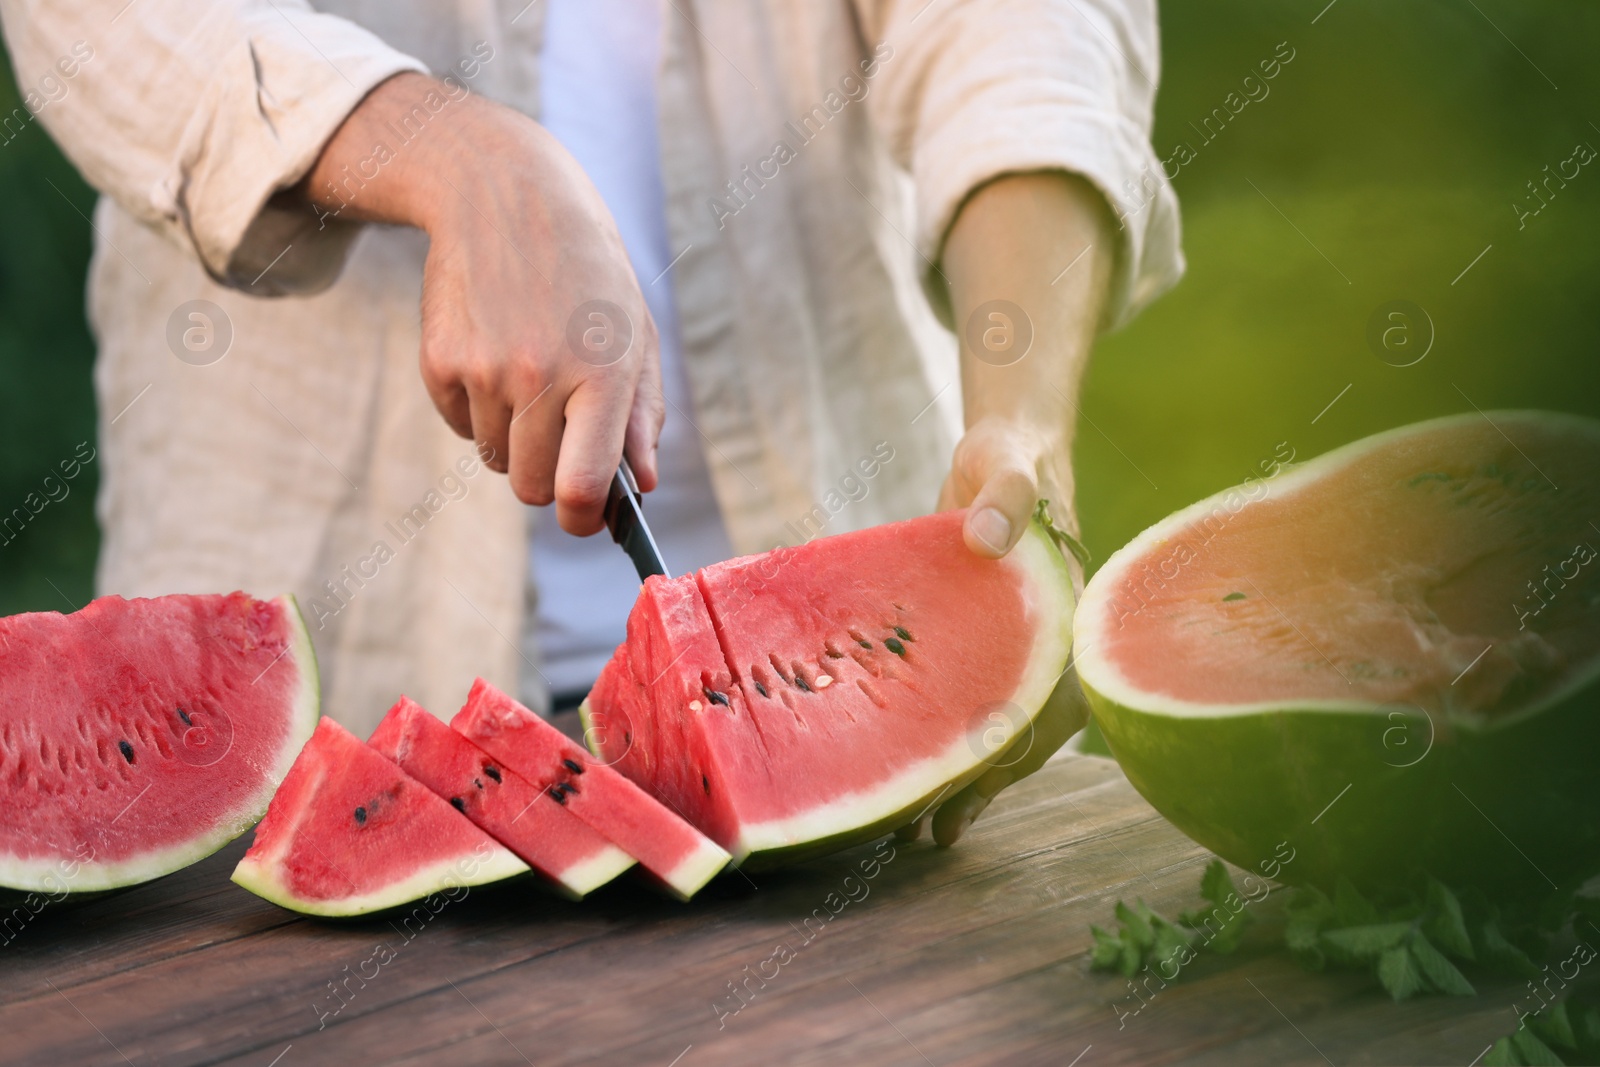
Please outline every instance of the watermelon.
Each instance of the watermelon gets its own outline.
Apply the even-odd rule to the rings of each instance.
[[[608,765],[595,761],[586,751],[531,711],[480,678],[475,682],[466,704],[450,723],[454,730],[522,775],[566,810],[624,849],[673,894],[686,901],[729,863],[730,855]]]
[[[1342,875],[1360,887],[1394,887],[1426,871],[1450,884],[1477,885],[1493,893],[1546,892],[1600,870],[1600,599],[1600,422],[1539,412],[1474,413],[1382,433],[1287,469],[1207,499],[1150,528],[1106,562],[1088,585],[1076,622],[1077,668],[1102,732],[1128,777],[1153,806],[1196,840],[1232,862],[1292,882],[1331,886]]]
[[[0,888],[57,895],[133,885],[180,869],[214,852],[255,823],[317,721],[319,700],[315,656],[298,610],[290,596],[266,602],[238,593],[131,600],[106,596],[69,615],[45,612],[0,619],[0,786],[6,816],[0,822]]]
[[[244,888],[283,907],[309,915],[343,917],[366,915],[439,894],[455,899],[455,892],[527,872],[529,868],[445,801],[330,719],[322,719],[273,799],[250,847],[231,877]]]
[[[403,696],[380,722],[368,744],[507,847],[571,899],[579,899],[634,865],[634,858],[573,815],[557,798],[508,768],[505,762],[488,754],[414,702]]]
[[[1022,739],[1064,672],[1070,649],[1072,587],[1066,562],[1045,526],[1036,519],[1004,560],[981,559],[964,547],[961,512],[948,512],[729,561],[678,579],[649,578],[628,621],[627,640],[603,670],[583,708],[585,732],[598,756],[687,819],[741,862],[787,859],[848,845],[905,824],[971,780]]]

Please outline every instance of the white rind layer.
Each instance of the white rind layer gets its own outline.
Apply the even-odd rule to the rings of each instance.
[[[969,775],[990,751],[984,735],[996,727],[982,720],[973,729],[959,736],[940,754],[904,768],[895,777],[873,789],[842,795],[832,802],[785,819],[743,824],[733,854],[736,865],[754,853],[784,849],[832,837],[843,828],[872,826]],[[1071,577],[1064,558],[1038,523],[1030,523],[1023,537],[1000,564],[1019,569],[1030,614],[1038,623],[1026,669],[1009,702],[1026,712],[1030,724],[1043,707],[1062,676],[1072,650],[1070,621],[1074,610]],[[1015,723],[1017,734],[1024,724]]]
[[[572,865],[558,875],[553,876],[557,886],[573,899],[580,899],[596,889],[610,882],[635,865],[636,861],[631,855],[613,844],[607,844],[586,859]]]
[[[457,859],[440,861],[418,871],[404,879],[368,893],[327,901],[316,901],[300,898],[290,891],[278,877],[276,865],[247,857],[238,864],[231,878],[234,882],[252,893],[280,906],[303,914],[327,917],[355,917],[405,904],[447,889],[476,886],[498,881],[529,872],[528,866],[505,848],[497,846],[486,860],[469,851]],[[463,868],[471,865],[473,874],[463,876]]]
[[[1119,706],[1153,714],[1187,718],[1217,718],[1285,711],[1284,700],[1241,703],[1197,703],[1143,690],[1132,683],[1099,649],[1102,631],[1112,625],[1112,598],[1129,571],[1156,549],[1216,510],[1228,495],[1242,488],[1234,485],[1166,517],[1109,557],[1085,589],[1074,623],[1075,664],[1082,685]],[[1256,500],[1287,500],[1330,474],[1389,444],[1489,418],[1497,426],[1530,421],[1594,435],[1595,420],[1540,411],[1498,411],[1448,416],[1405,426],[1361,439],[1284,470],[1276,478],[1263,482],[1267,495]],[[1600,678],[1600,658],[1580,669],[1559,691],[1513,715],[1496,718],[1493,726],[1506,726],[1555,705]],[[1389,707],[1363,701],[1307,700],[1292,702],[1294,711],[1372,714],[1383,714]]]
[[[701,842],[695,851],[684,859],[660,880],[679,899],[687,901],[732,861],[730,854],[709,839],[702,837]]]
[[[60,893],[64,884],[67,892],[95,892],[135,885],[177,871],[211,855],[259,822],[277,788],[315,728],[320,712],[320,684],[316,657],[301,613],[292,594],[272,601],[282,609],[291,626],[292,663],[299,669],[301,682],[290,724],[289,742],[282,746],[275,766],[252,768],[262,777],[258,788],[241,800],[236,810],[191,840],[130,859],[111,863],[78,860],[65,854],[55,858],[0,856],[0,887],[26,892]],[[77,869],[69,878],[62,873],[63,866]]]

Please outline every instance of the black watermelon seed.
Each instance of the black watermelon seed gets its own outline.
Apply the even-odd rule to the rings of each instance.
[[[891,638],[885,641],[885,647],[895,654],[903,658],[905,657],[906,653],[904,646],[899,639]]]
[[[366,823],[368,815],[366,808],[362,806],[359,806],[354,809],[354,818],[358,826]]]
[[[579,763],[569,758],[564,758],[562,761],[563,765],[573,774],[582,774],[584,770],[583,766]]]
[[[578,794],[580,792],[574,784],[569,781],[561,784],[559,787],[566,793],[571,794]]]
[[[193,725],[190,716],[181,708],[177,708],[176,711],[177,714],[186,726]]]
[[[565,805],[566,801],[566,795],[560,786],[553,786],[547,791],[551,797],[559,803]]]
[[[755,681],[755,687],[760,695],[763,697],[768,697],[769,695],[765,687],[759,681]]]
[[[708,796],[710,793],[710,787],[708,778],[704,775],[702,775],[702,783],[704,791]]]
[[[121,740],[118,744],[119,749],[126,762],[130,764],[134,763],[134,752],[132,747],[129,742],[125,740]]]
[[[482,783],[480,779],[474,778],[473,783],[477,789],[482,790],[483,788]]]
[[[810,692],[811,688],[797,671],[794,678],[794,685],[801,690],[806,692]]]
[[[910,641],[914,640],[911,634],[903,627],[897,626],[893,628],[895,633],[902,641]]]
[[[709,688],[704,688],[703,691],[707,698],[713,703],[724,706],[730,706],[730,701],[726,694]]]
[[[872,645],[870,641],[861,638],[858,642],[859,646],[866,649],[871,649]]]
[[[453,797],[449,799],[451,804],[457,810],[465,815],[465,802],[459,797]]]
[[[498,769],[492,765],[484,765],[484,773],[493,780],[498,783],[502,781],[502,776]]]

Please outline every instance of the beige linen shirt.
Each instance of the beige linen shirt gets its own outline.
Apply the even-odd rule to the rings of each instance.
[[[314,10],[297,0],[0,0],[4,31],[31,109],[100,193],[88,310],[99,345],[101,592],[134,595],[234,589],[298,595],[323,665],[325,710],[363,734],[402,691],[448,718],[477,674],[509,687],[532,669],[522,658],[527,512],[436,415],[417,375],[418,310],[426,237],[413,231],[326,219],[272,196],[302,178],[337,125],[372,87],[400,70],[425,70],[537,117],[540,0],[331,0]],[[1001,173],[1057,167],[1087,176],[1123,219],[1109,326],[1125,320],[1181,273],[1176,202],[1148,143],[1159,51],[1151,0],[671,0],[658,85],[668,220],[692,412],[704,440],[720,507],[739,552],[919,514],[932,508],[959,425],[959,382],[938,261],[944,236],[965,196]],[[859,500],[840,493],[840,480],[885,451],[893,451]],[[424,121],[448,121],[451,99]]]

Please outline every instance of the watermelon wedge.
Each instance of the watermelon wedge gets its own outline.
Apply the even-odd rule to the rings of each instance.
[[[503,762],[567,810],[633,856],[672,893],[685,901],[712,879],[731,860],[728,853],[610,767],[593,759],[586,751],[531,711],[481,678],[476,681],[465,704],[450,725],[466,739]]]
[[[408,698],[402,697],[380,722],[368,744],[462,813],[482,830],[513,851],[564,894],[576,900],[611,881],[634,864],[634,858],[580,820],[542,788],[527,781]]]
[[[263,601],[236,594],[145,599],[99,598],[74,614],[34,613],[0,619],[0,843],[0,887],[56,895],[129,886],[175,871],[212,853],[255,823],[315,725],[319,711],[317,661],[293,598]]]
[[[249,891],[283,907],[309,915],[347,918],[381,911],[440,893],[484,884],[527,872],[529,867],[432,792],[332,720],[323,718],[279,789],[257,829],[254,842],[233,873],[232,880]]]
[[[1233,862],[1291,882],[1329,886],[1342,874],[1361,887],[1401,884],[1421,868],[1451,884],[1477,884],[1496,893],[1549,890],[1600,869],[1600,577],[1600,423],[1546,412],[1474,412],[1380,434],[1200,502],[1154,526],[1109,559],[1089,584],[1076,620],[1077,668],[1103,733],[1130,780],[1158,810],[1198,841]]]
[[[1019,741],[1054,689],[1068,661],[1073,597],[1067,564],[1044,526],[1036,520],[1004,560],[983,560],[966,549],[961,535],[962,512],[948,512],[734,560],[676,580],[649,578],[629,619],[627,640],[603,671],[583,708],[587,737],[598,755],[699,828],[740,861],[789,859],[871,838],[907,822],[1003,757],[1004,749]]]

